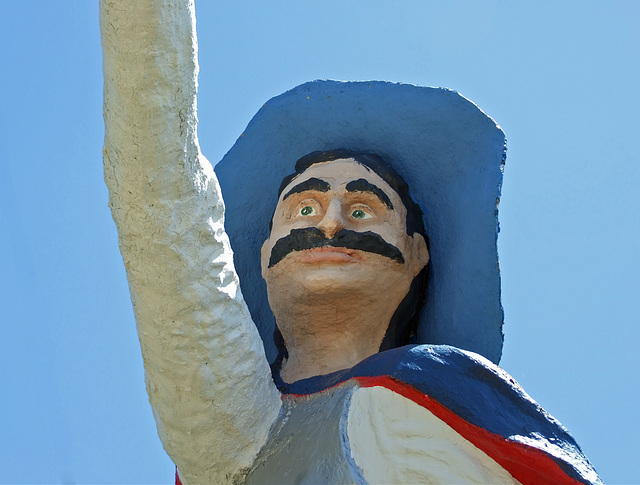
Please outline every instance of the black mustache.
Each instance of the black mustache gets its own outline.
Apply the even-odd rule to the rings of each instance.
[[[286,236],[278,240],[272,249],[268,266],[270,268],[278,263],[291,252],[330,246],[364,251],[385,256],[402,264],[405,262],[402,253],[398,248],[387,242],[379,235],[370,231],[364,232],[359,232],[343,229],[336,233],[333,238],[327,238],[320,229],[313,227],[294,229]]]

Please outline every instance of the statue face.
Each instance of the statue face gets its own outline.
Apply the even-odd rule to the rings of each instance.
[[[313,165],[290,182],[281,193],[273,218],[271,234],[262,247],[262,273],[267,283],[270,303],[275,314],[279,301],[300,298],[348,297],[364,293],[377,297],[383,294],[395,308],[406,294],[412,280],[427,263],[429,257],[423,237],[418,234],[406,235],[406,209],[397,193],[376,173],[352,159],[340,159]]]

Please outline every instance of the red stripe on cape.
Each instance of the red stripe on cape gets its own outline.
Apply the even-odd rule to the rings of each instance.
[[[537,448],[502,437],[483,428],[472,424],[460,417],[438,402],[408,384],[396,380],[388,376],[360,377],[354,377],[362,387],[384,387],[418,404],[431,412],[470,442],[489,456],[505,469],[517,480],[524,485],[552,484],[557,485],[577,485],[582,483],[568,476],[549,454]]]

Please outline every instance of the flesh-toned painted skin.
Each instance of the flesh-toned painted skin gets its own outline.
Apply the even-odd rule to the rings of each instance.
[[[425,239],[419,234],[408,235],[406,229],[406,209],[398,194],[376,173],[352,159],[339,159],[313,165],[289,183],[282,192],[273,217],[271,234],[262,247],[262,274],[266,281],[270,305],[285,341],[290,356],[283,366],[283,377],[291,379],[326,373],[355,365],[363,359],[377,352],[393,314],[408,291],[412,281],[429,260]]]
[[[380,236],[388,243],[399,249],[408,264],[405,270],[415,276],[428,260],[428,253],[422,237],[418,234],[410,236],[406,234],[406,210],[399,197],[389,185],[371,170],[352,159],[341,159],[314,165],[292,181],[283,191],[274,213],[271,234],[262,247],[262,265],[263,277],[267,278],[268,261],[274,246],[278,240],[288,235],[294,229],[317,227],[327,238],[331,238],[343,229],[359,232],[372,232]],[[338,247],[324,247],[304,251],[294,256],[298,261],[315,263],[328,262],[360,261],[364,259],[360,251],[346,251]],[[364,192],[362,180],[371,184],[371,189]],[[352,258],[343,258],[346,254]]]

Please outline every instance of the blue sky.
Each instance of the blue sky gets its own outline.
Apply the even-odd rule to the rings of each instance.
[[[348,80],[386,80],[453,88],[472,100],[500,124],[508,137],[508,153],[501,204],[499,245],[505,315],[505,346],[502,364],[536,400],[569,429],[607,483],[637,483],[639,371],[640,216],[638,134],[640,130],[640,3],[633,0],[538,2],[523,6],[507,1],[362,0],[209,2],[196,1],[200,54],[199,134],[204,154],[213,162],[220,160],[264,101],[305,81],[321,78]],[[102,174],[102,80],[97,1],[0,0],[0,174],[0,483],[172,483],[174,469],[159,443],[144,388],[142,364],[127,286]]]

